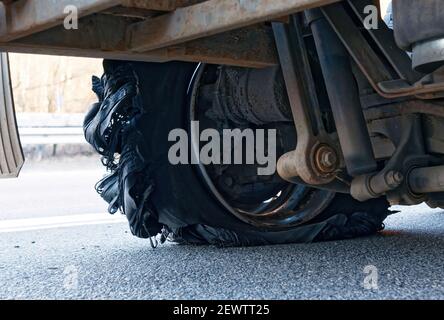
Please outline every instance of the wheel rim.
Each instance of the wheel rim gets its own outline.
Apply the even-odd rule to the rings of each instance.
[[[223,207],[236,217],[244,222],[257,227],[268,230],[281,230],[291,228],[305,223],[313,219],[319,214],[330,204],[335,194],[330,191],[320,190],[297,184],[291,184],[282,180],[275,184],[276,189],[270,188],[270,192],[263,195],[263,199],[256,199],[252,201],[234,201],[230,194],[221,189],[221,184],[215,178],[213,173],[215,165],[205,165],[198,162],[197,167],[199,173],[211,194]],[[202,80],[208,66],[204,64],[199,64],[190,83],[188,92],[189,96],[189,124],[192,121],[201,121],[205,117],[204,112],[200,112],[202,107],[199,100],[199,95],[202,85],[205,84]],[[198,139],[191,139],[191,151],[196,159],[199,159],[200,147]],[[201,133],[195,131],[195,128],[190,125],[188,129],[192,136],[197,137]],[[255,189],[254,184],[251,188],[253,193]]]

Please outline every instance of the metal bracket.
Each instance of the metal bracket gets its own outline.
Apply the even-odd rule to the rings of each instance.
[[[284,179],[292,182],[299,177],[307,184],[316,185],[321,185],[329,183],[335,179],[335,172],[339,166],[340,160],[338,151],[331,142],[322,122],[321,112],[319,106],[304,41],[302,35],[300,17],[296,15],[291,17],[290,25],[276,22],[272,24],[277,47],[297,133],[297,149],[282,156],[278,162],[278,173]]]
[[[444,92],[444,81],[433,76],[430,82],[420,74],[412,71],[411,60],[405,52],[396,46],[393,33],[390,29],[386,27],[383,21],[380,21],[380,27],[376,30],[367,30],[363,26],[357,26],[344,6],[348,4],[360,20],[364,21],[363,10],[366,4],[371,4],[370,0],[350,0],[345,3],[339,3],[323,7],[321,9],[327,19],[343,43],[347,50],[369,82],[375,91],[382,96],[388,99],[411,96],[417,96],[420,98],[436,98],[437,96],[432,94]],[[364,35],[362,29],[369,33],[376,45],[382,53],[383,57],[377,52]],[[426,96],[420,96],[426,94]]]
[[[396,146],[396,151],[380,172],[357,177],[352,181],[351,194],[354,198],[360,201],[364,201],[386,195],[389,201],[392,205],[399,204],[411,205],[420,203],[426,200],[424,196],[415,194],[411,192],[407,177],[412,169],[418,167],[424,167],[430,164],[431,157],[427,156],[425,152],[422,131],[422,127],[420,115],[416,114],[408,114],[403,116],[387,119],[378,126],[372,126],[372,133],[380,134],[389,138]]]

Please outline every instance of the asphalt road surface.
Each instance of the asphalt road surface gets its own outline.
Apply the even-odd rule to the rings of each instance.
[[[356,240],[322,243],[243,248],[225,248],[186,246],[166,244],[152,250],[148,241],[135,238],[129,232],[124,217],[106,215],[106,206],[95,193],[93,186],[103,172],[98,164],[89,160],[74,160],[66,162],[56,162],[28,165],[18,180],[0,180],[0,299],[277,299],[444,299],[444,212],[421,206],[406,208],[386,221],[386,230],[380,235]]]

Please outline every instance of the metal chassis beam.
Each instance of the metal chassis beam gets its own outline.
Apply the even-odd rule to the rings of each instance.
[[[118,6],[137,9],[163,11],[173,11],[180,7],[184,7],[198,3],[207,0],[19,0],[15,1],[11,0],[0,0],[0,41],[4,42],[16,39],[54,27],[62,23],[67,15],[63,10],[69,5],[74,5],[78,8],[79,17],[83,17],[88,15]]]
[[[184,7],[196,4],[207,0],[148,0],[150,1],[144,0],[122,0],[122,6],[125,7],[135,8],[148,10],[165,11],[173,11],[180,7]]]
[[[258,36],[260,30],[250,35],[243,28],[263,22],[281,18],[295,12],[336,2],[340,0],[200,0],[40,0],[19,0],[11,2],[0,1],[0,48],[6,51],[98,57],[148,61],[167,61],[171,60],[200,61],[249,67],[265,67],[278,63],[275,46],[265,37]],[[79,17],[89,18],[96,15],[90,14],[121,7],[149,8],[168,10],[178,9],[141,22],[128,19],[124,32],[115,33],[115,27],[111,24],[106,24],[108,30],[96,25],[100,29],[91,36],[91,30],[82,30],[86,41],[79,35],[79,30],[67,30],[75,35],[68,35],[62,32],[62,23],[66,15],[63,9],[73,3],[79,8]],[[121,22],[116,20],[115,24],[121,27]],[[53,32],[59,27],[59,33]],[[122,18],[110,16],[114,19]]]
[[[152,50],[177,44],[207,36],[240,28],[250,25],[279,18],[294,13],[308,9],[338,2],[341,0],[247,0],[243,1],[235,0],[208,0],[208,1],[184,8],[180,8],[173,12],[142,22],[133,25],[129,28],[127,36],[129,50],[138,52]]]
[[[96,15],[79,19],[79,30],[66,30],[61,26],[20,39],[5,43],[0,43],[0,50],[11,52],[76,56],[156,62],[162,62],[176,60],[195,62],[205,61],[209,63],[258,68],[272,66],[278,64],[278,59],[271,28],[261,25],[249,27],[181,44],[171,47],[145,52],[136,53],[128,52],[122,42],[128,23],[127,19],[120,17],[112,17],[108,15]],[[111,27],[113,32],[107,32]]]
[[[19,0],[7,5],[0,4],[0,41],[4,42],[9,41],[29,35],[62,24],[67,15],[64,11],[67,6],[74,5],[78,8],[79,17],[81,17],[119,5],[122,0],[76,0],[75,2],[72,0]]]

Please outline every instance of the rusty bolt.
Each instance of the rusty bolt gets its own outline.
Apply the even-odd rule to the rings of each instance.
[[[328,167],[332,167],[336,165],[337,159],[337,158],[336,154],[332,151],[327,151],[322,154],[321,162],[324,166]]]
[[[338,158],[336,153],[334,149],[329,146],[325,145],[321,145],[318,149],[315,155],[315,162],[317,167],[321,172],[326,173],[331,173],[336,170],[336,169],[338,165]]]
[[[403,182],[404,178],[403,174],[397,171],[395,171],[391,170],[386,173],[385,178],[387,185],[394,187],[398,186]]]

